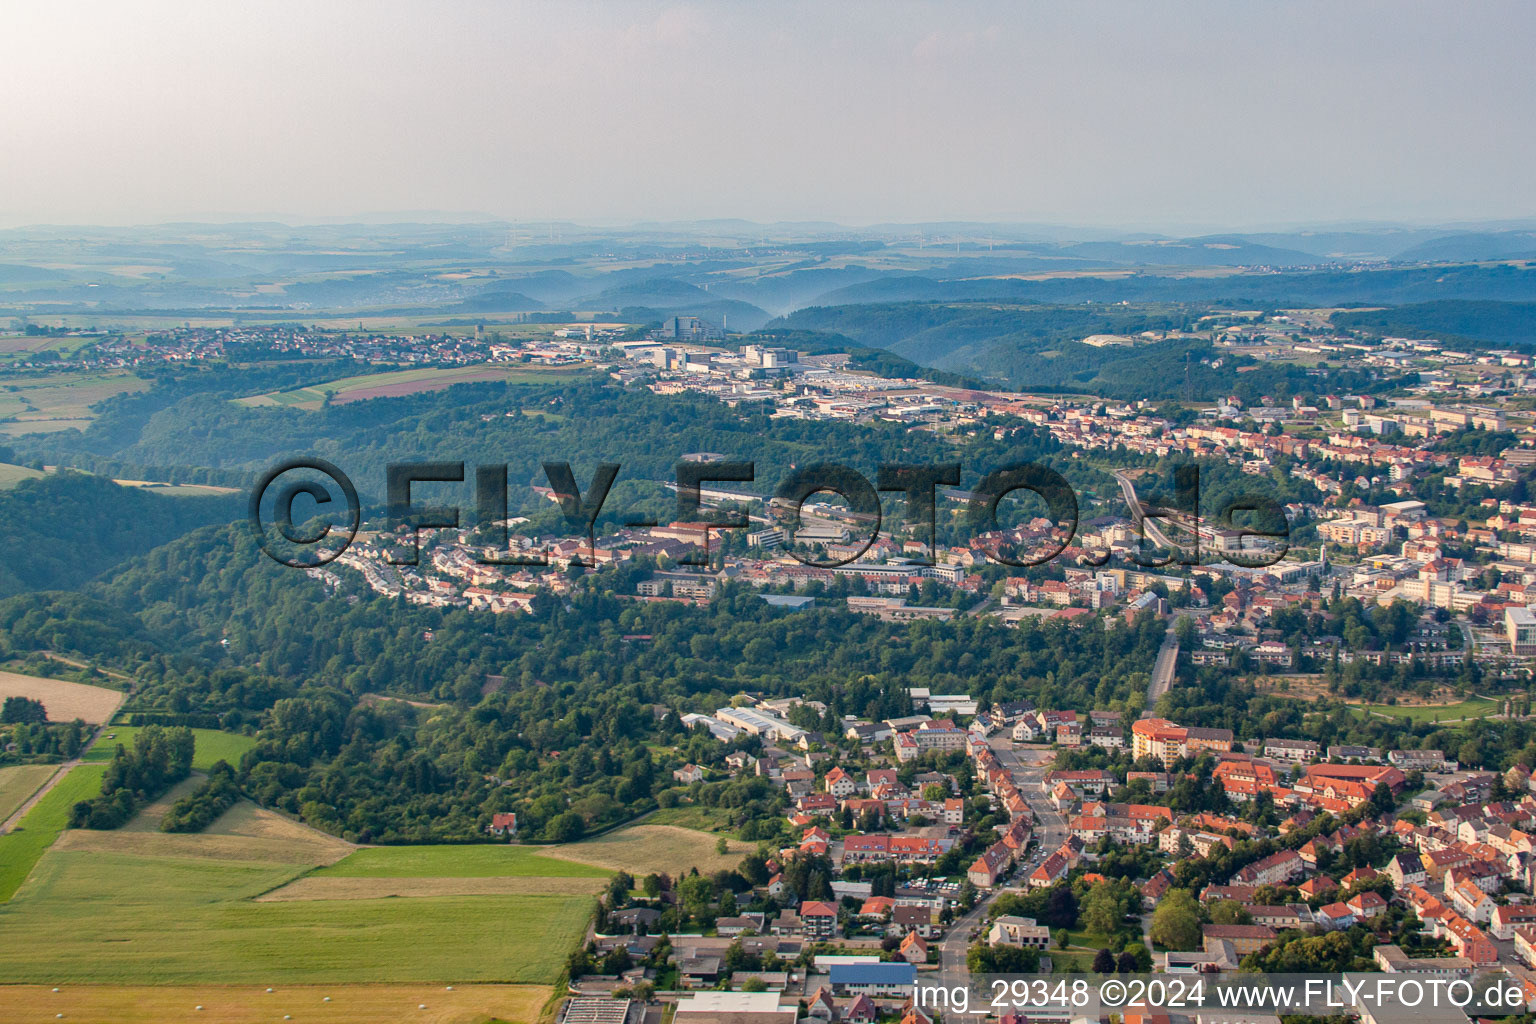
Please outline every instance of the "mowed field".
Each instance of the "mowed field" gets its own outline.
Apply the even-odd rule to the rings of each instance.
[[[1355,706],[1357,710],[1380,717],[1392,717],[1404,719],[1416,723],[1453,722],[1466,719],[1486,717],[1497,713],[1501,707],[1497,701],[1474,697],[1461,702],[1450,704],[1394,705],[1376,704]]]
[[[579,377],[589,372],[585,365],[560,366],[478,364],[464,367],[408,369],[355,376],[283,392],[275,392],[238,399],[238,403],[251,406],[279,406],[313,410],[322,408],[328,396],[334,405],[380,397],[394,397],[445,389],[459,383],[499,381],[511,384],[554,383]]]
[[[198,497],[217,496],[238,493],[237,488],[198,484],[179,484],[164,482],[129,479],[114,479],[114,483],[124,486],[137,488],[164,496],[177,497]]]
[[[340,862],[315,872],[316,876],[360,878],[421,878],[425,877],[464,878],[505,877],[607,878],[611,872],[600,867],[544,855],[550,848],[495,844],[449,845],[373,847],[358,850]]]
[[[0,670],[0,702],[10,696],[22,696],[41,701],[47,710],[48,718],[56,722],[66,722],[79,718],[91,724],[103,724],[109,721],[125,698],[125,694],[117,690],[73,682],[32,676]]]
[[[93,1024],[178,1024],[195,1021],[205,1024],[264,1024],[287,1017],[306,1024],[378,1024],[410,1021],[416,1024],[483,1024],[489,1020],[533,1024],[553,992],[547,985],[363,985],[281,986],[268,993],[265,986],[221,986],[205,984],[181,986],[62,986],[56,993],[51,986],[7,986],[2,993],[6,1024],[54,1023],[61,1013],[65,1021],[87,1021]]]
[[[184,836],[137,831],[104,833],[69,832],[41,859],[17,894],[0,908],[0,984],[225,984],[412,983],[504,982],[550,985],[580,938],[594,906],[591,894],[462,895],[328,899],[257,902],[256,897],[285,885],[314,867],[313,853],[277,841],[245,842],[245,837],[211,834]]]
[[[80,765],[75,768],[29,810],[13,830],[0,837],[0,904],[11,898],[28,876],[34,866],[67,826],[70,810],[75,802],[89,798],[99,792],[106,766]]]
[[[43,854],[9,902],[0,905],[0,984],[52,986],[184,985],[380,985],[377,1008],[354,995],[350,1016],[338,1008],[336,1020],[399,1020],[400,1001],[386,989],[404,986],[485,983],[545,986],[532,1001],[497,1010],[470,999],[442,1005],[446,1020],[483,1019],[491,1012],[512,1020],[532,1020],[526,1006],[542,1003],[571,949],[578,945],[608,872],[592,865],[546,857],[524,846],[358,848],[243,800],[201,835],[171,835],[153,829],[168,800],[159,800],[118,832],[67,831]],[[191,1001],[210,1006],[223,996],[211,991]],[[76,768],[99,784],[101,765]],[[198,759],[205,762],[218,747],[205,750],[200,731]],[[60,808],[66,817],[72,796]]]
[[[91,406],[115,395],[143,390],[149,386],[149,382],[127,372],[105,373],[65,373],[34,377],[17,377],[0,380],[0,432],[12,435],[70,429],[84,429],[96,416]]]
[[[637,878],[650,873],[666,873],[676,878],[695,867],[703,874],[736,867],[745,855],[756,849],[755,844],[727,839],[727,853],[720,854],[716,848],[719,836],[671,825],[637,824],[583,842],[538,848],[549,856],[567,859],[616,871],[624,870]]]
[[[44,473],[31,468],[7,463],[0,463],[0,489],[9,489],[23,480],[43,477]]]
[[[243,800],[201,835],[164,835],[153,827],[167,800],[160,800],[118,832],[64,831],[41,856],[9,902],[0,902],[0,973],[5,1021],[71,1019],[101,1022],[294,1020],[370,1024],[406,1020],[457,1022],[503,1020],[534,1024],[569,953],[580,943],[599,892],[616,866],[637,874],[734,864],[750,846],[736,842],[725,856],[714,850],[719,836],[670,825],[637,825],[581,843],[550,847],[488,844],[358,848]],[[103,765],[77,768],[47,800],[59,829],[72,802],[99,786]],[[202,764],[244,739],[200,729],[197,760]],[[122,740],[137,730],[116,729]]]
[[[58,770],[58,765],[20,765],[0,768],[0,823],[11,816],[46,781]]]

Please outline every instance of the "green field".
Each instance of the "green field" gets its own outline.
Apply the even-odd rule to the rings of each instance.
[[[19,376],[0,379],[0,432],[14,435],[70,429],[84,429],[96,416],[90,406],[116,395],[145,389],[149,382],[125,371],[97,373],[63,373],[40,376]]]
[[[606,877],[612,873],[603,868],[542,855],[534,848],[519,846],[483,844],[458,846],[375,847],[358,850],[335,864],[315,871],[316,876],[356,877],[361,878],[449,877],[468,878],[514,876],[583,878]]]
[[[40,801],[32,808],[13,831],[0,837],[0,903],[9,900],[26,879],[39,859],[67,825],[70,810],[75,803],[99,793],[105,766],[81,765],[74,769]]]
[[[26,467],[5,463],[0,463],[0,489],[7,489],[26,479],[40,478],[44,475],[42,472]]]
[[[0,768],[0,823],[8,818],[47,780],[57,771],[57,765],[19,765]]]
[[[0,983],[80,984],[211,982],[273,985],[328,982],[412,982],[507,981],[551,984],[582,934],[593,907],[591,896],[492,896],[256,903],[251,898],[303,872],[305,865],[54,850],[45,856],[22,891],[0,910]]]
[[[193,729],[195,744],[193,762],[194,771],[207,771],[220,759],[238,768],[240,759],[246,751],[252,749],[256,742],[254,737],[208,729]],[[103,762],[112,760],[117,745],[121,744],[131,749],[140,726],[106,727],[101,737],[83,759],[89,762]]]
[[[1472,698],[1457,704],[1413,706],[1376,704],[1372,705],[1357,705],[1355,709],[1365,713],[1400,718],[1416,723],[1450,722],[1463,719],[1486,717],[1499,711],[1499,702],[1479,698]]]
[[[549,366],[522,364],[508,365],[478,364],[464,367],[406,369],[354,376],[282,392],[274,392],[237,399],[237,403],[252,406],[276,406],[315,410],[321,408],[328,398],[336,403],[376,397],[390,397],[442,389],[458,383],[495,381],[511,384],[531,384],[554,383],[579,377],[589,372],[586,366]]]

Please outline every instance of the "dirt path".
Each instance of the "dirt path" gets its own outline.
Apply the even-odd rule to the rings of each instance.
[[[62,763],[54,774],[26,801],[4,821],[0,823],[0,835],[6,834],[16,827],[28,812],[40,801],[71,771],[83,763],[84,756],[95,744],[108,726],[104,725],[99,727],[75,759]]]
[[[44,656],[79,669],[90,670],[94,667],[87,663],[50,651],[44,651]],[[96,667],[94,669],[105,675],[132,685],[135,681],[132,677],[115,670]]]
[[[25,801],[4,822],[0,822],[0,836],[9,833],[41,799],[47,795],[70,770],[82,763],[78,758],[60,765],[57,771]]]

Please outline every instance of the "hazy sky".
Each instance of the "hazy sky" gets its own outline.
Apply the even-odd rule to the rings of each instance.
[[[135,223],[187,218],[276,217],[293,221],[397,211],[466,211],[522,220],[827,219],[848,222],[966,219],[1164,227],[1388,219],[1422,221],[1536,216],[1536,12],[1528,2],[1327,2],[923,3],[344,3],[50,2],[0,6],[0,223]]]

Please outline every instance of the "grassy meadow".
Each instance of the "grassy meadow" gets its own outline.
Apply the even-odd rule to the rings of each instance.
[[[74,803],[97,795],[106,766],[80,765],[72,770],[26,814],[15,829],[0,837],[0,911],[27,878],[34,866],[67,826],[70,810]]]
[[[195,743],[193,759],[193,770],[206,772],[220,759],[237,768],[244,753],[255,746],[255,737],[209,729],[193,729]],[[119,743],[131,750],[141,726],[116,726],[107,728],[93,748],[86,753],[85,760],[89,762],[103,762],[111,760]]]
[[[0,768],[0,823],[19,809],[34,792],[58,770],[57,765],[20,765]]]
[[[555,383],[580,376],[588,372],[587,366],[564,366],[475,364],[461,367],[406,369],[354,376],[282,392],[274,392],[237,399],[238,404],[254,406],[277,406],[313,410],[321,408],[327,400],[338,403],[377,397],[391,397],[443,389],[459,383],[494,381],[516,384]]]
[[[360,849],[333,865],[317,870],[314,875],[362,878],[405,878],[545,877],[606,878],[611,872],[603,868],[543,855],[539,848],[508,845],[483,844],[458,846],[450,845],[381,847]]]
[[[0,908],[0,983],[65,984],[189,983],[264,984],[481,981],[550,984],[580,938],[593,906],[591,896],[529,895],[255,902],[255,897],[307,871],[310,865],[65,850],[47,854],[16,896]]]

